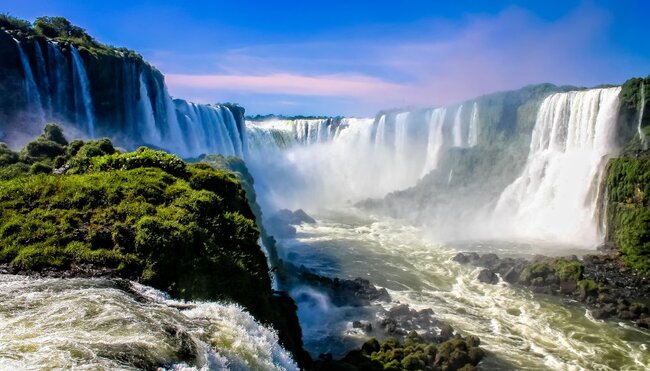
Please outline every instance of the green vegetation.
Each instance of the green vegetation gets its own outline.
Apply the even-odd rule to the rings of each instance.
[[[581,262],[574,260],[560,259],[555,260],[555,275],[560,281],[575,282],[579,281],[582,278],[584,270],[584,266]]]
[[[586,280],[581,280],[577,283],[579,290],[580,295],[583,299],[584,298],[591,296],[597,296],[599,290],[599,286],[598,283],[590,279],[584,279]]]
[[[9,31],[13,31],[20,32],[29,36],[40,38],[47,38],[64,44],[69,43],[75,45],[77,48],[85,50],[95,55],[100,54],[109,55],[124,56],[142,60],[142,57],[136,52],[123,48],[117,48],[100,43],[87,33],[83,28],[73,25],[70,21],[63,17],[37,17],[32,26],[30,22],[15,17],[5,13],[0,15],[0,28]]]
[[[17,153],[0,143],[0,264],[7,264],[19,271],[38,271],[44,268],[84,273],[94,270],[142,282],[184,299],[233,301],[243,306],[260,321],[272,325],[278,332],[281,343],[292,353],[299,364],[308,364],[310,357],[303,349],[296,305],[288,296],[277,293],[273,295],[266,257],[258,245],[260,234],[245,191],[237,175],[223,166],[219,170],[206,163],[187,164],[174,155],[142,147],[131,153],[119,153],[108,139],[67,142],[58,126],[47,125],[44,133]],[[252,189],[252,177],[246,187]]]
[[[638,133],[639,118],[640,110],[643,104],[645,105],[644,113],[641,124],[641,128],[646,138],[650,138],[650,76],[643,78],[633,78],[626,81],[621,87],[621,92],[619,96],[620,101],[620,105],[618,121],[618,131],[617,135],[619,144],[626,152],[638,151],[644,148]],[[641,102],[643,97],[646,102]],[[642,87],[644,91],[642,95]]]
[[[584,270],[584,266],[582,262],[565,258],[545,258],[537,261],[525,267],[521,274],[521,281],[527,284],[531,284],[534,286],[540,286],[546,284],[551,284],[559,282],[572,283],[576,283],[582,279]]]
[[[646,152],[638,156],[617,158],[610,161],[607,170],[607,210],[608,238],[619,247],[623,260],[632,267],[646,273],[650,273],[650,152]]]
[[[140,281],[167,291],[177,297],[189,299],[219,299],[236,301],[255,313],[269,315],[266,301],[271,292],[266,259],[257,244],[259,232],[241,186],[233,173],[215,169],[205,164],[187,165],[174,155],[145,148],[129,153],[118,153],[107,139],[86,142],[76,141],[67,143],[60,129],[49,124],[42,135],[24,147],[18,154],[0,145],[3,178],[0,182],[0,262],[25,270],[39,270],[43,268],[67,269],[85,265],[111,270],[115,275]],[[59,174],[53,174],[55,163]]]
[[[7,30],[15,30],[19,31],[28,32],[31,28],[31,23],[13,16],[7,13],[0,13],[0,28]]]
[[[464,338],[457,336],[438,345],[424,341],[417,333],[411,331],[403,345],[393,338],[388,338],[382,343],[373,338],[366,342],[361,349],[349,353],[341,360],[336,361],[322,360],[315,364],[314,370],[462,370],[474,370],[484,355],[483,349],[479,348],[480,342],[477,337],[471,336]]]

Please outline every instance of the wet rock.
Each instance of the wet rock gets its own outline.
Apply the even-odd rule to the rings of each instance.
[[[370,322],[366,321],[353,321],[352,326],[353,328],[357,328],[362,330],[365,332],[371,332],[372,330],[372,325]]]
[[[389,315],[392,317],[402,316],[409,315],[411,310],[407,304],[399,304],[389,310]]]
[[[645,317],[647,318],[642,318],[636,321],[636,325],[639,327],[647,329],[650,328],[650,317]]]
[[[311,224],[317,221],[311,217],[301,209],[292,212],[291,210],[285,209],[281,209],[266,221],[266,226],[273,235],[280,238],[288,238],[295,237],[296,233],[296,229],[295,226],[305,223]]]
[[[650,312],[647,307],[650,302],[650,278],[625,266],[617,255],[586,255],[581,262],[575,255],[561,258],[553,258],[542,256],[536,256],[531,261],[509,258],[499,258],[494,254],[479,255],[475,253],[459,253],[452,259],[462,264],[470,264],[484,269],[479,272],[478,278],[481,282],[495,283],[497,273],[505,282],[525,286],[535,293],[567,296],[581,301],[591,308],[592,314],[597,320],[616,316],[622,320],[633,321],[640,326],[650,325],[650,320],[644,320],[645,316]]]
[[[637,318],[638,316],[631,312],[627,310],[623,310],[618,313],[618,317],[623,320],[633,320]]]
[[[520,278],[521,272],[521,270],[517,270],[516,267],[510,267],[502,276],[503,280],[506,282],[513,284],[518,282]]]
[[[295,279],[297,283],[302,284],[306,283],[316,288],[321,290],[329,296],[333,304],[337,306],[369,306],[373,301],[382,302],[390,302],[391,298],[388,292],[385,288],[377,288],[366,279],[358,278],[352,280],[324,277],[313,273],[304,267],[297,267],[285,262],[285,271],[290,271],[292,274],[291,278]]]
[[[495,267],[499,263],[499,259],[497,255],[492,253],[481,255],[476,265],[483,267],[490,268]]]
[[[478,276],[478,280],[481,282],[489,284],[494,284],[498,283],[498,279],[497,275],[490,270],[488,269],[483,269],[479,272]]]
[[[470,262],[470,258],[462,253],[458,253],[457,255],[452,258],[452,261],[457,262],[461,264],[466,264]]]
[[[599,308],[595,310],[594,310],[592,314],[594,318],[599,319],[604,319],[608,318],[617,313],[616,306],[612,303],[608,303]]]

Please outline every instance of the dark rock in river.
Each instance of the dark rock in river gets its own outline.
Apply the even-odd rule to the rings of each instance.
[[[285,209],[281,209],[277,213],[267,220],[266,226],[273,235],[280,238],[290,238],[296,236],[296,230],[295,226],[304,223],[311,224],[316,223],[316,220],[314,219],[301,209],[292,212],[291,210]]]
[[[484,283],[494,284],[498,283],[498,279],[497,275],[490,270],[488,269],[482,269],[479,274],[478,276],[478,280]]]
[[[477,277],[482,283],[494,284],[498,282],[497,273],[506,282],[527,287],[536,294],[562,295],[585,303],[591,310],[594,318],[601,319],[616,317],[621,320],[632,321],[641,327],[650,325],[650,320],[645,319],[649,312],[647,307],[650,302],[650,278],[626,266],[618,255],[585,255],[582,261],[574,255],[561,258],[552,258],[538,255],[531,261],[509,258],[500,258],[494,254],[459,253],[451,260],[461,263],[483,268]]]

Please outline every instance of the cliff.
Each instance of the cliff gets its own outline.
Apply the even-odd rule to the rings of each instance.
[[[605,221],[607,228],[607,242],[614,245],[626,263],[639,271],[650,274],[650,192],[650,153],[647,149],[647,137],[650,124],[650,114],[646,108],[649,99],[644,90],[646,85],[650,85],[650,77],[630,79],[623,84],[620,98],[621,102],[619,117],[619,142],[624,151],[621,157],[613,159],[608,163],[605,188],[607,196],[603,204]]]
[[[108,139],[68,142],[58,127],[48,124],[44,133],[17,153],[4,146],[0,147],[0,261],[5,272],[62,276],[106,276],[132,279],[165,291],[174,297],[189,300],[214,300],[239,303],[260,321],[277,329],[282,343],[301,365],[310,361],[303,349],[295,304],[289,296],[273,292],[266,256],[258,244],[260,232],[241,183],[233,172],[217,169],[205,163],[188,165],[173,154],[143,148],[124,154],[116,150]]]
[[[197,156],[204,153],[217,152],[241,156],[244,137],[244,109],[234,104],[197,105],[180,99],[172,100],[167,90],[163,75],[136,53],[124,48],[116,48],[99,43],[83,30],[60,17],[40,17],[32,24],[5,15],[0,18],[0,51],[3,57],[0,63],[0,139],[15,148],[19,148],[40,132],[46,122],[55,122],[64,126],[73,137],[96,137],[109,136],[120,146],[131,149],[144,145],[166,149],[183,156]]]

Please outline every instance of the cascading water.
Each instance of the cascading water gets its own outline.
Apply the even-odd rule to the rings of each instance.
[[[584,246],[596,246],[602,239],[598,231],[597,204],[599,185],[607,159],[616,153],[615,132],[620,87],[553,94],[544,100],[539,110],[532,136],[528,159],[522,175],[505,189],[500,197],[493,218],[503,226],[497,229],[509,236],[550,241],[562,241]]]
[[[0,369],[108,369],[131,370],[160,368],[174,370],[298,370],[288,351],[282,348],[274,331],[260,324],[238,306],[207,302],[186,302],[171,300],[163,293],[152,288],[131,282],[119,284],[107,279],[46,279],[21,276],[0,275],[0,299],[3,304],[0,308]]]
[[[375,149],[380,149],[384,146],[385,142],[386,120],[386,115],[382,114],[379,119],[377,125],[374,144],[375,144]]]
[[[369,119],[357,120],[350,119],[272,120],[259,122],[247,121],[246,136],[249,142],[248,150],[251,166],[261,171],[256,178],[275,177],[292,180],[290,185],[273,186],[274,190],[268,190],[286,201],[289,194],[296,205],[301,202],[299,195],[305,193],[301,207],[322,201],[321,197],[327,198],[332,204],[358,201],[370,197],[382,197],[390,192],[407,188],[416,184],[420,178],[436,168],[445,149],[467,145],[463,135],[471,135],[470,126],[477,125],[478,113],[474,112],[472,117],[463,114],[463,105],[449,110],[445,108],[436,108],[417,113],[407,111],[381,114],[374,120]],[[427,126],[421,126],[422,115],[427,117]],[[284,192],[277,192],[281,188],[286,188]],[[320,195],[314,199],[313,194]],[[273,168],[273,174],[268,173]]]
[[[138,123],[138,132],[142,138],[146,143],[160,143],[162,139],[156,125],[155,117],[151,103],[151,99],[149,95],[146,83],[142,72],[139,77],[139,89],[138,112],[138,117],[140,121]]]
[[[640,95],[641,99],[640,100],[640,104],[638,124],[637,128],[640,141],[643,149],[647,151],[647,139],[643,131],[642,124],[645,107],[645,89],[644,82],[641,82]]]
[[[45,116],[43,110],[40,93],[39,92],[38,87],[35,81],[33,72],[28,59],[19,41],[15,39],[14,40],[18,49],[22,65],[25,79],[25,91],[27,98],[28,107],[31,109],[35,109],[37,118],[41,123],[45,121]]]
[[[454,118],[453,133],[453,147],[463,147],[462,125],[462,121],[461,117],[463,112],[463,105],[460,105],[458,109],[456,110],[456,114]]]
[[[235,119],[232,113],[227,107],[221,106],[200,105],[180,100],[175,100],[176,110],[187,128],[185,135],[187,139],[186,148],[187,153],[196,156],[203,154],[219,153],[228,156],[233,156],[244,157],[243,143],[241,135]]]
[[[446,108],[439,108],[433,110],[430,114],[428,126],[428,137],[426,155],[426,161],[423,170],[421,174],[424,175],[437,168],[440,154],[444,144],[443,127],[446,115]]]
[[[164,121],[167,125],[166,129],[163,133],[163,142],[166,148],[168,148],[174,152],[184,156],[186,156],[190,154],[185,140],[177,118],[175,107],[171,97],[168,92],[166,85],[162,84],[157,85],[159,89],[158,97],[163,97],[163,100],[165,117]]]
[[[58,45],[48,41],[47,46],[48,63],[47,67],[49,74],[51,84],[55,85],[51,92],[54,95],[51,97],[52,105],[52,110],[51,114],[53,118],[58,119],[65,120],[68,112],[69,106],[68,96],[70,91],[74,89],[69,73],[67,60],[61,51]]]
[[[556,297],[540,297],[502,282],[496,285],[482,284],[477,278],[479,271],[450,261],[458,250],[531,258],[536,254],[559,255],[590,253],[599,239],[595,210],[603,167],[608,157],[616,153],[615,137],[619,87],[544,95],[534,102],[537,113],[520,119],[534,125],[528,156],[518,146],[514,156],[521,156],[521,163],[485,202],[464,205],[491,234],[479,234],[472,217],[455,219],[446,212],[428,214],[427,207],[444,199],[467,177],[468,168],[481,174],[494,170],[477,167],[477,158],[486,153],[489,163],[494,157],[487,127],[484,142],[479,143],[479,131],[490,124],[493,111],[481,100],[456,107],[382,114],[375,120],[350,120],[339,128],[329,142],[298,142],[290,124],[270,126],[266,123],[247,123],[252,155],[247,161],[256,181],[256,190],[267,216],[279,207],[305,208],[318,222],[298,225],[296,237],[278,239],[278,252],[283,259],[322,275],[349,278],[362,277],[388,290],[393,299],[416,309],[432,308],[438,316],[465,334],[478,335],[489,354],[481,366],[487,369],[646,369],[650,364],[647,345],[650,334],[621,323],[596,321],[584,307],[568,305]],[[289,288],[297,302],[306,346],[313,356],[326,351],[341,356],[367,335],[350,324],[354,321],[373,320],[379,303],[353,310],[333,305],[329,297],[317,289],[303,284]],[[380,219],[348,206],[347,200],[377,197],[412,185],[428,174],[420,183],[434,188],[427,193],[412,193],[413,204],[384,206],[406,208],[424,221],[423,228],[403,224],[403,219]],[[435,226],[457,222],[458,240],[437,240]],[[274,148],[273,155],[254,156],[259,147]],[[528,242],[541,239],[560,243],[558,249],[550,249],[548,244]],[[418,163],[417,171],[409,175],[402,166]],[[481,191],[482,179],[471,189]],[[432,244],[431,240],[448,242]]]
[[[478,103],[474,101],[473,105],[469,124],[467,144],[469,147],[473,147],[478,144],[479,128],[479,120]]]
[[[45,93],[45,110],[49,115],[52,111],[52,100],[50,92],[50,82],[49,77],[46,70],[46,65],[42,50],[41,51],[40,43],[36,42],[34,44],[35,53],[37,64],[37,74],[39,77],[39,81],[42,81],[43,85],[43,89]]]
[[[95,123],[93,105],[88,78],[84,64],[76,48],[71,47],[71,51],[73,66],[73,81],[75,86],[74,90],[75,102],[75,111],[77,114],[77,124],[83,124],[85,127],[87,135],[91,138],[95,138]]]

